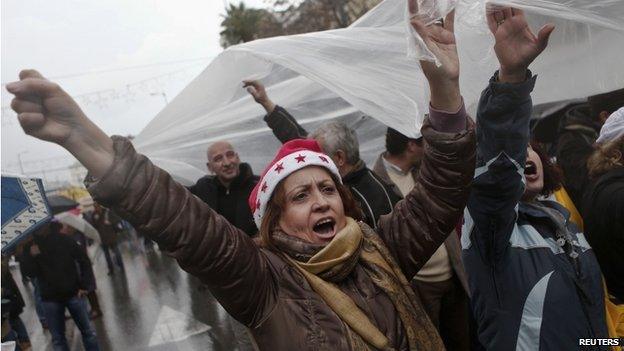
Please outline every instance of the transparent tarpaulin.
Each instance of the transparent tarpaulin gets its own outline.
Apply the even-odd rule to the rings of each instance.
[[[206,174],[206,148],[212,142],[225,139],[233,143],[244,162],[249,162],[256,173],[260,173],[280,145],[263,121],[264,111],[242,88],[242,80],[252,78],[262,80],[271,99],[288,110],[307,130],[312,131],[324,121],[339,119],[355,128],[360,142],[362,157],[369,165],[384,148],[384,134],[386,126],[390,126],[411,137],[419,137],[424,114],[428,111],[428,87],[417,59],[434,59],[417,42],[409,39],[409,9],[405,0],[386,0],[347,28],[335,30],[259,40],[231,47],[222,53],[167,106],[148,125],[134,141],[138,149],[159,165],[187,184]],[[624,82],[624,0],[588,1],[584,0],[494,1],[524,9],[531,26],[535,32],[545,23],[553,23],[556,27],[546,50],[530,67],[540,77],[532,95],[535,104],[583,97],[622,88]],[[461,91],[469,111],[474,111],[479,95],[498,65],[492,47],[494,41],[485,21],[485,0],[419,0],[420,12],[444,15],[455,5],[455,28],[461,64]]]

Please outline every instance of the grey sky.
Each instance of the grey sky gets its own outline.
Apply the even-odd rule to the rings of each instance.
[[[70,155],[58,146],[38,141],[25,135],[21,130],[12,111],[8,111],[11,97],[4,88],[4,84],[17,79],[18,72],[24,68],[35,68],[48,77],[62,77],[54,79],[74,97],[102,90],[102,94],[91,94],[78,100],[79,104],[92,119],[109,134],[137,134],[165,104],[164,93],[169,101],[220,52],[219,36],[224,0],[110,0],[106,1],[88,0],[2,0],[1,6],[1,80],[3,84],[1,96],[2,109],[1,150],[3,172],[20,172],[17,155],[21,153],[25,173],[35,175],[43,168],[55,169],[72,161]],[[148,65],[148,67],[68,77],[78,73],[117,69]],[[263,0],[246,0],[248,6],[264,6]],[[179,62],[159,65],[151,65],[164,62]]]

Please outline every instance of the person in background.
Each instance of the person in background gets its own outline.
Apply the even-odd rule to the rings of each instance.
[[[115,271],[114,267],[116,264],[120,271],[124,272],[124,266],[122,256],[118,246],[118,225],[121,219],[111,211],[101,206],[100,204],[94,203],[94,207],[95,209],[92,215],[93,226],[97,229],[101,239],[101,246],[103,250],[107,264],[108,270],[108,275],[112,275]],[[111,251],[114,256],[114,264],[111,256]]]
[[[401,198],[391,187],[366,166],[359,153],[359,143],[355,132],[342,122],[326,122],[309,136],[317,141],[325,153],[330,156],[338,168],[342,180],[349,188],[354,195],[364,213],[364,220],[371,228],[376,228],[380,216],[390,213],[396,204]],[[244,81],[244,86],[257,102],[268,112],[264,119],[277,138],[283,143],[296,138],[308,138],[308,132],[282,107],[274,104],[267,95],[265,88],[258,80]]]
[[[7,90],[16,96],[12,103],[27,134],[64,146],[89,170],[86,184],[94,199],[115,209],[157,242],[162,250],[178,260],[181,267],[203,280],[229,313],[250,328],[259,348],[265,350],[433,350],[444,350],[443,344],[408,282],[444,241],[460,218],[474,173],[475,139],[474,125],[464,111],[459,86],[459,61],[453,31],[453,12],[444,21],[428,26],[419,22],[425,42],[443,64],[439,66],[432,62],[420,62],[431,87],[431,106],[442,111],[460,111],[425,120],[421,132],[427,143],[417,186],[388,215],[382,216],[375,231],[362,221],[362,213],[349,191],[341,182],[341,174],[329,155],[323,153],[316,139],[294,140],[285,143],[263,173],[248,202],[260,231],[260,240],[253,240],[136,151],[127,138],[109,137],[89,119],[67,93],[32,70],[21,71],[19,82],[7,83]]]
[[[624,106],[611,115],[603,126],[596,144],[596,151],[589,157],[588,164],[589,176],[591,180],[584,197],[583,209],[585,225],[585,233],[587,240],[591,245],[600,264],[606,285],[607,295],[606,301],[609,317],[610,337],[624,337],[624,185]]]
[[[454,230],[428,261],[420,270],[411,282],[417,292],[428,315],[438,330],[448,350],[470,350],[468,294],[469,290],[466,275],[461,258],[461,249],[458,232]],[[386,134],[386,151],[379,155],[372,170],[384,181],[391,185],[396,194],[402,198],[406,196],[415,186],[424,153],[423,138],[410,138],[389,127]],[[432,113],[437,113],[435,109],[431,108]]]
[[[27,351],[31,349],[31,342],[26,328],[20,316],[23,311],[25,304],[20,291],[10,271],[8,264],[9,258],[6,256],[2,256],[1,271],[2,299],[9,301],[7,306],[8,314],[8,320],[11,328],[16,334],[16,341],[20,350]]]
[[[576,350],[580,338],[605,338],[607,333],[600,268],[592,249],[574,224],[569,221],[569,213],[557,202],[538,200],[539,196],[552,192],[561,183],[553,179],[553,164],[529,144],[529,129],[532,106],[531,95],[536,79],[528,69],[529,65],[546,47],[554,26],[549,24],[542,27],[536,36],[532,32],[522,10],[487,6],[487,21],[495,40],[494,50],[500,66],[481,96],[477,111],[477,168],[464,218],[465,222],[462,231],[463,258],[471,292],[471,307],[477,326],[478,340],[488,350]]]
[[[41,296],[41,285],[34,271],[29,270],[28,263],[24,264],[25,255],[30,251],[30,248],[33,244],[33,237],[31,235],[17,245],[15,254],[16,260],[20,265],[20,270],[22,274],[25,274],[32,283],[33,287],[33,296],[35,303],[35,310],[42,328],[44,330],[48,330],[48,324],[46,318]]]
[[[64,223],[60,231],[60,233],[66,235],[76,241],[76,242],[84,252],[89,260],[89,267],[91,271],[90,275],[94,276],[92,283],[92,285],[87,287],[87,296],[91,309],[89,315],[91,319],[95,319],[101,317],[103,313],[100,307],[99,301],[96,290],[97,288],[95,276],[93,271],[91,259],[89,258],[87,248],[88,250],[88,245],[86,236],[81,232],[74,228]]]
[[[557,144],[557,162],[563,171],[565,178],[565,189],[577,209],[580,211],[582,206],[582,199],[589,181],[587,166],[587,161],[593,150],[593,146],[598,136],[598,132],[608,116],[624,104],[624,88],[610,92],[588,97],[587,103],[576,105],[570,108],[565,114],[560,123],[560,129]]]
[[[241,162],[238,154],[230,143],[226,141],[217,141],[209,146],[207,150],[207,168],[214,175],[208,175],[201,178],[188,189],[197,196],[233,224],[250,236],[254,236],[257,232],[250,209],[246,204],[246,200],[258,181],[259,177],[253,174],[251,166],[247,163]]]
[[[45,313],[52,339],[54,351],[70,351],[65,334],[65,309],[69,310],[70,315],[81,333],[84,347],[86,351],[96,351],[100,350],[95,330],[90,322],[85,296],[89,286],[93,286],[94,277],[90,268],[90,262],[83,249],[72,239],[60,233],[61,225],[57,222],[51,222],[34,233],[34,243],[30,248],[29,252],[25,252],[23,263],[34,273],[41,285],[41,294]]]

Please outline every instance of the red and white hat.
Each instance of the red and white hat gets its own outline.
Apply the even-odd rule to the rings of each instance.
[[[331,158],[322,152],[320,147],[316,140],[312,139],[294,139],[282,145],[275,157],[263,172],[260,180],[251,193],[248,202],[256,224],[258,228],[260,228],[267,205],[272,195],[278,184],[290,174],[305,167],[312,166],[318,166],[323,167],[330,171],[341,182],[341,178],[337,168]]]

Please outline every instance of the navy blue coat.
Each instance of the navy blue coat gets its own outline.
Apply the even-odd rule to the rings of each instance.
[[[536,80],[529,74],[525,82],[516,84],[498,83],[496,74],[482,94],[477,113],[477,167],[471,193],[466,210],[462,241],[462,253],[471,293],[471,308],[476,321],[479,341],[488,350],[577,350],[579,338],[606,338],[605,311],[600,270],[593,252],[582,233],[570,222],[567,210],[555,203],[546,201],[520,202],[525,188],[524,169],[529,138],[529,123],[532,107],[530,95]]]

